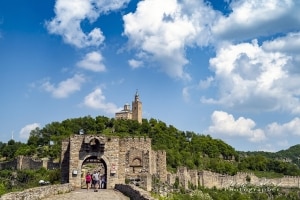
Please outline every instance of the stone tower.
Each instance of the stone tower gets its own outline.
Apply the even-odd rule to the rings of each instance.
[[[140,123],[142,123],[142,102],[140,101],[138,91],[137,91],[135,95],[134,101],[132,103],[132,119],[135,120],[136,120]]]
[[[125,119],[136,120],[140,123],[142,123],[142,102],[140,100],[138,92],[136,92],[134,99],[134,101],[132,101],[132,109],[130,109],[130,105],[129,104],[125,104],[124,107],[124,109],[119,112],[115,113],[115,119]]]

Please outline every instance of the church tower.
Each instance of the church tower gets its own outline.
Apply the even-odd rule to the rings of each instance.
[[[132,119],[135,120],[136,120],[140,123],[142,123],[142,102],[140,101],[138,91],[136,91],[135,97],[133,102],[132,103]]]

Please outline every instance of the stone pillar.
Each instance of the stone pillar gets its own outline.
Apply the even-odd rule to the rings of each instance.
[[[70,140],[69,138],[62,141],[61,159],[60,161],[61,175],[61,182],[62,184],[67,183],[69,183],[69,168],[70,162],[69,164],[70,156]]]
[[[82,136],[74,135],[74,136],[70,138],[70,156],[69,175],[69,183],[73,185],[72,186],[77,188],[81,187],[81,166],[82,162],[79,161],[79,153],[81,146],[83,142],[83,138]]]
[[[190,182],[193,186],[198,187],[198,181],[199,183],[198,175],[198,171],[196,170],[190,170],[189,172],[190,178]]]
[[[188,175],[187,172],[187,168],[185,167],[179,167],[177,173],[179,178],[179,182],[184,189],[188,189],[188,177],[187,179]]]
[[[119,183],[123,183],[124,185],[125,181],[125,179],[126,171],[125,173],[126,167],[126,152],[127,154],[126,147],[126,143],[124,139],[120,139],[119,142],[119,166],[117,172],[118,170],[118,178]]]
[[[115,185],[115,184],[119,183],[119,175],[120,177],[119,170],[119,162],[120,164],[119,157],[119,151],[120,153],[119,144],[119,138],[117,137],[108,137],[105,144],[104,156],[107,158],[108,158],[107,165],[107,188],[109,189],[113,189]]]
[[[166,152],[164,151],[158,151],[157,154],[157,167],[160,180],[160,181],[165,182],[167,181],[167,175],[166,158]]]

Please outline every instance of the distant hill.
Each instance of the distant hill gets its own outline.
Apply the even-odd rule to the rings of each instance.
[[[238,153],[244,156],[247,155],[247,156],[254,155],[261,155],[266,157],[270,159],[274,159],[279,160],[285,162],[290,162],[296,164],[299,168],[300,166],[300,144],[299,144],[292,146],[285,150],[281,150],[277,152],[266,152],[262,151],[244,152],[240,152]]]

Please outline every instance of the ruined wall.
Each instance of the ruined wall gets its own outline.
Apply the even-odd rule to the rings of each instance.
[[[0,170],[7,169],[17,169],[17,167],[18,163],[16,158],[15,160],[3,162],[0,163]]]
[[[119,191],[125,195],[129,197],[131,198],[129,199],[140,200],[155,200],[155,198],[151,197],[151,194],[144,190],[133,185],[116,184],[115,187],[115,189]]]
[[[18,160],[18,165],[17,169],[19,170],[26,169],[39,169],[43,167],[47,168],[48,167],[43,165],[43,161],[41,160],[34,160],[30,157],[20,156],[16,159]]]
[[[36,160],[31,157],[23,156],[18,156],[17,158],[11,161],[5,162],[1,162],[0,165],[0,170],[5,169],[23,170],[28,169],[36,170],[41,168],[43,167],[46,169],[58,169],[60,166],[61,165],[57,162],[52,161],[54,160],[42,159]]]
[[[73,190],[72,186],[69,184],[64,184],[62,185],[53,185],[38,187],[33,188],[24,190],[25,191],[18,192],[14,192],[2,195],[0,199],[1,200],[39,200],[53,195],[70,192]]]
[[[186,167],[179,167],[177,170],[177,175],[179,179],[179,184],[185,188],[187,189],[188,187],[188,183],[190,180],[190,176]]]
[[[196,187],[199,185],[207,188],[211,188],[215,187],[220,189],[225,188],[244,186],[248,184],[259,186],[274,186],[291,188],[292,187],[300,188],[300,177],[296,177],[286,176],[282,178],[269,179],[256,177],[253,173],[246,173],[240,172],[233,176],[220,174],[208,171],[189,170],[185,167],[179,167],[176,174],[168,174],[168,178],[167,180],[168,184],[173,185],[175,182],[176,177],[178,177],[180,185],[186,189],[188,189],[188,185],[189,183]],[[250,178],[250,182],[247,181],[247,178]]]
[[[157,174],[157,162],[156,151],[152,150],[151,151],[150,162],[149,173],[152,174]]]
[[[157,151],[155,154],[156,158],[156,162],[157,174],[158,174],[160,179],[162,182],[166,182],[167,180],[167,174],[166,157],[166,152],[164,151]]]

